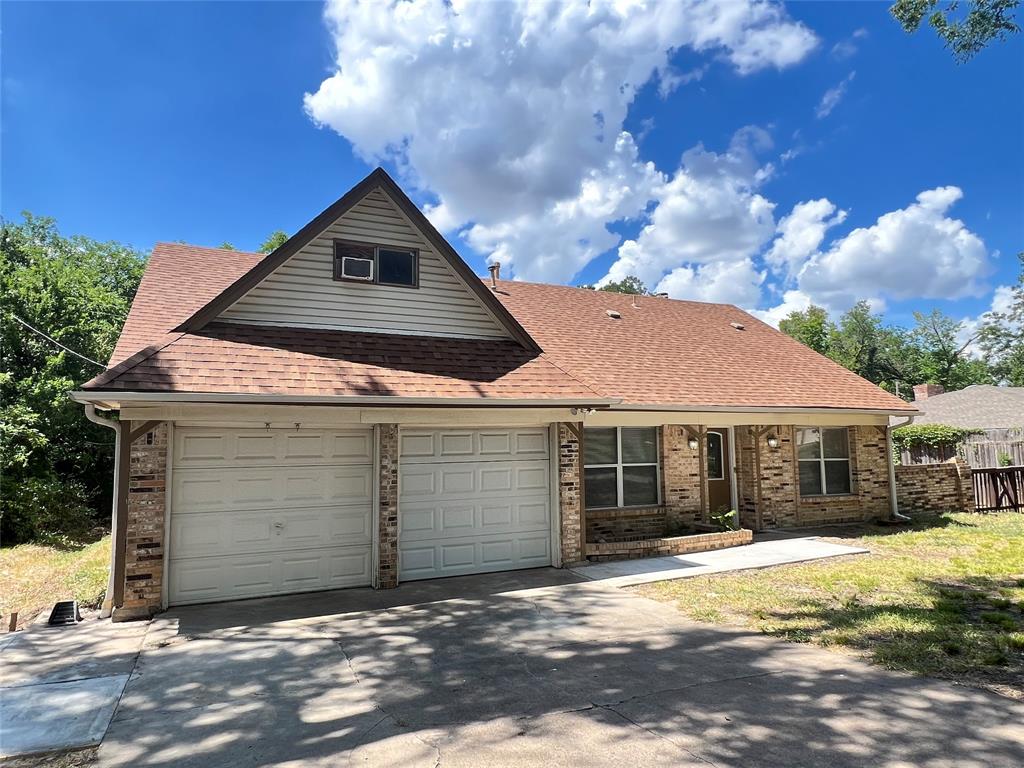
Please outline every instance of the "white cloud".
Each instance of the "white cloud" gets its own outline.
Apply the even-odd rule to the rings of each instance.
[[[983,288],[981,282],[989,270],[988,255],[983,241],[960,221],[947,216],[949,208],[962,197],[962,191],[953,185],[920,192],[913,205],[881,215],[873,226],[856,229],[830,245],[829,250],[813,255],[802,268],[797,279],[799,288],[825,306],[846,308],[859,299],[888,297],[898,299],[917,297],[952,299],[981,294]]]
[[[819,249],[828,229],[843,222],[847,215],[846,211],[840,210],[826,198],[796,204],[789,215],[781,219],[776,230],[778,235],[765,255],[767,264],[788,276],[794,275],[808,258]]]
[[[856,71],[851,71],[846,77],[835,86],[827,90],[824,94],[815,112],[817,118],[822,119],[828,116],[838,105],[844,97],[849,86],[855,77]]]
[[[749,311],[758,318],[772,326],[777,328],[780,322],[791,313],[795,311],[806,311],[812,304],[810,297],[798,290],[789,290],[784,293],[782,302],[776,306],[763,310],[754,309]]]
[[[685,152],[680,167],[672,178],[659,185],[653,193],[657,206],[635,240],[628,240],[620,246],[617,258],[600,284],[634,275],[652,286],[674,268],[678,275],[660,288],[672,294],[693,297],[695,281],[718,279],[719,269],[695,269],[694,264],[739,264],[755,255],[770,238],[774,230],[773,204],[755,190],[773,172],[770,165],[760,166],[756,154],[771,147],[770,136],[762,129],[748,125],[735,134],[727,150],[721,154],[710,151],[699,145]]]
[[[835,59],[844,60],[854,56],[858,51],[859,47],[856,41],[867,37],[869,33],[867,29],[863,28],[858,28],[849,37],[838,42],[831,48],[831,54]]]
[[[742,306],[755,304],[759,299],[765,274],[757,270],[750,257],[735,261],[719,261],[700,265],[680,266],[669,273],[656,285],[655,292],[664,292],[675,298],[717,303],[733,304]]]
[[[762,0],[696,0],[684,3],[642,2],[477,2],[433,0],[367,3],[331,0],[324,14],[336,48],[335,70],[304,103],[310,117],[347,138],[359,155],[372,162],[387,160],[397,165],[405,180],[437,198],[427,215],[448,232],[465,227],[469,243],[511,264],[518,277],[567,280],[595,254],[617,244],[607,224],[645,213],[657,180],[654,170],[637,156],[631,139],[621,128],[637,91],[654,78],[672,88],[683,78],[669,67],[672,52],[683,47],[720,58],[742,75],[768,68],[783,68],[801,61],[818,44],[814,33],[788,17],[780,5]],[[569,222],[568,211],[585,212]],[[599,211],[585,207],[596,199]]]

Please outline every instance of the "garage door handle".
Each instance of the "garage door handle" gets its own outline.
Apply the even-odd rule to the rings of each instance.
[[[284,523],[279,521],[273,523],[273,527],[278,530],[282,530],[284,527]]]

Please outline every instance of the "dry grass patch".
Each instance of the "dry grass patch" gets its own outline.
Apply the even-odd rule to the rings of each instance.
[[[706,622],[737,624],[792,641],[859,653],[886,667],[983,686],[1015,698],[1024,698],[1024,514],[1009,513],[986,515],[952,514],[917,520],[909,530],[866,526],[837,541],[870,549],[872,554],[645,585],[635,589],[648,597],[672,602],[689,617]]]
[[[47,610],[58,600],[76,599],[84,607],[97,607],[102,599],[107,583],[110,540],[109,536],[89,545],[73,547],[61,547],[36,544],[25,544],[0,549],[0,611],[3,615],[1,631],[7,631],[8,617],[12,611],[19,611],[19,624],[23,626],[42,611]]]

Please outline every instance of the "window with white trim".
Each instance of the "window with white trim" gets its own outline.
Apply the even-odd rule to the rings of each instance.
[[[584,432],[583,450],[585,507],[589,509],[656,505],[660,503],[660,472],[657,428],[616,427],[612,428],[587,428]]]
[[[800,492],[802,496],[850,494],[852,490],[851,467],[848,432],[847,428],[828,428],[806,427],[796,429]]]

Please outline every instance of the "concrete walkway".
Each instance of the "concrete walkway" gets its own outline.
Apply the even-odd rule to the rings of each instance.
[[[52,627],[37,623],[20,632],[6,636],[0,646],[0,758],[5,757],[98,745],[104,736],[119,699],[134,668],[147,628],[147,623],[113,624],[108,620],[91,619],[74,626]]]
[[[653,582],[689,578],[710,574],[767,567],[847,555],[868,553],[866,549],[827,542],[813,536],[790,538],[771,538],[748,545],[700,553],[583,565],[570,569],[576,574],[590,580],[599,581],[608,586],[623,587]]]

